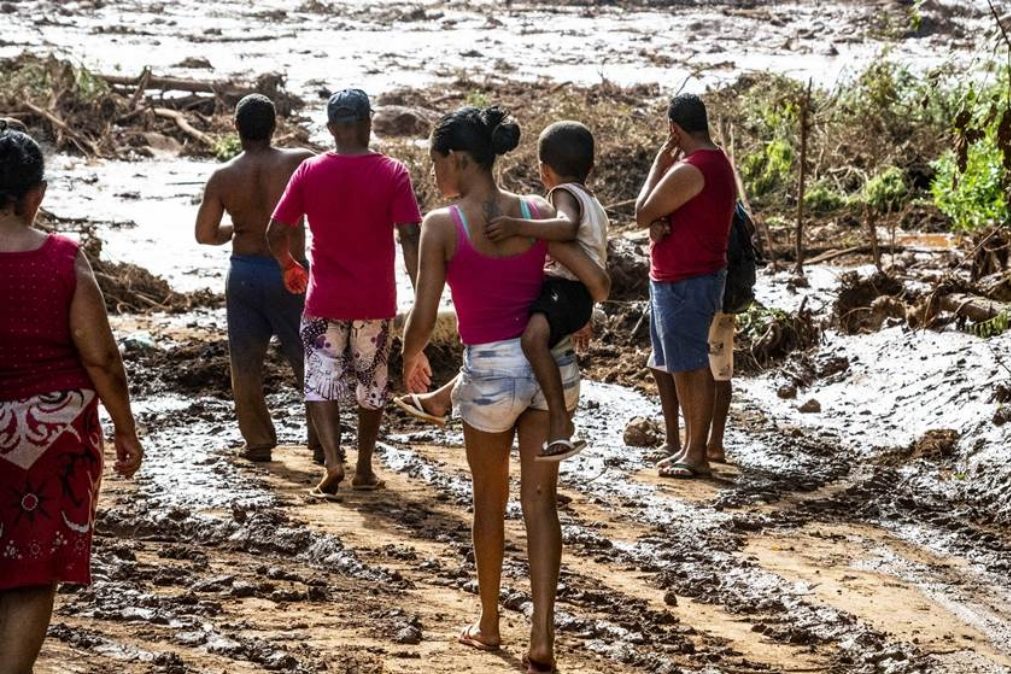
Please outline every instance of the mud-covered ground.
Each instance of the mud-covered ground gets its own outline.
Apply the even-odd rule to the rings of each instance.
[[[626,425],[635,417],[647,418],[627,440],[655,442],[658,410],[647,371],[642,296],[645,269],[627,266],[583,364],[587,376],[578,420],[592,447],[563,466],[561,501],[566,546],[558,608],[558,653],[563,672],[956,672],[1011,672],[1011,429],[1011,337],[978,339],[951,321],[927,332],[889,316],[862,334],[851,334],[836,307],[844,268],[809,268],[806,288],[785,272],[762,274],[758,300],[787,317],[742,346],[727,446],[730,459],[709,481],[661,481],[651,467],[651,449],[626,443]],[[235,459],[239,439],[231,409],[223,312],[218,297],[228,252],[195,247],[190,237],[195,200],[213,164],[163,157],[147,162],[105,161],[60,155],[50,158],[48,208],[61,217],[96,222],[107,260],[133,263],[166,279],[173,292],[203,291],[201,309],[172,314],[121,313],[113,321],[126,358],[148,455],[136,482],[109,475],[102,490],[92,588],[63,590],[37,671],[58,673],[311,672],[496,673],[519,669],[530,608],[522,522],[516,503],[510,505],[503,597],[503,653],[481,654],[455,644],[457,632],[478,613],[470,535],[469,484],[459,424],[439,432],[390,411],[377,461],[388,489],[370,494],[347,492],[340,503],[312,503],[304,496],[319,474],[303,444],[302,406],[281,358],[272,353],[266,381],[283,445],[266,466]],[[827,83],[857,71],[884,49],[917,68],[977,57],[987,5],[943,2],[645,3],[343,2],[177,3],[17,0],[1,3],[0,57],[52,53],[106,74],[137,74],[144,64],[161,73],[215,81],[281,71],[290,91],[308,102],[302,124],[319,136],[324,90],[355,83],[376,94],[450,80],[658,83],[663,94],[728,81],[745,71],[767,69]],[[919,262],[936,272],[956,265],[932,251]],[[453,369],[453,348],[442,346],[441,377]],[[146,295],[167,306],[160,284]],[[136,284],[121,299],[137,299]]]
[[[561,504],[566,547],[558,607],[558,652],[564,672],[1005,672],[1011,670],[1011,528],[1007,509],[1006,426],[994,425],[994,392],[1011,378],[1009,339],[982,340],[953,330],[929,334],[896,327],[854,339],[827,328],[820,345],[761,375],[738,379],[728,441],[729,459],[710,481],[681,482],[660,480],[649,466],[651,449],[627,446],[623,431],[632,417],[658,418],[656,400],[614,385],[586,381],[579,419],[592,448],[563,467]],[[346,492],[341,503],[316,504],[304,497],[318,473],[301,441],[301,407],[281,359],[272,354],[267,376],[283,443],[271,464],[255,465],[235,459],[222,314],[213,310],[181,316],[127,316],[117,319],[148,448],[147,465],[133,484],[109,476],[104,488],[96,542],[94,587],[62,593],[39,672],[509,672],[519,668],[530,609],[522,523],[516,503],[510,506],[503,598],[504,652],[484,655],[454,644],[455,634],[478,610],[469,537],[469,483],[458,424],[439,432],[390,412],[377,462],[389,489],[373,494]],[[763,276],[759,299],[788,310],[807,297],[825,319],[843,269],[810,268],[810,288],[791,291],[786,274]],[[818,398],[822,413],[800,414],[800,402]],[[794,400],[776,395],[785,383],[798,389]],[[638,354],[618,359],[638,368]]]

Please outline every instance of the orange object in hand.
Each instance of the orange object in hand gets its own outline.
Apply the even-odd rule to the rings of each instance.
[[[283,268],[283,281],[286,289],[293,294],[301,294],[305,293],[308,285],[308,272],[302,265],[293,260],[290,265]]]

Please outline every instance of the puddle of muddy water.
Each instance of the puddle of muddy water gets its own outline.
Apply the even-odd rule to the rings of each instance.
[[[166,509],[177,507],[192,510],[227,509],[233,506],[263,507],[274,503],[273,494],[253,481],[236,466],[233,446],[239,438],[232,420],[232,403],[206,398],[190,400],[173,396],[159,396],[134,402],[134,410],[138,417],[146,446],[144,469],[136,478],[141,492],[154,507]],[[174,418],[191,420],[183,424],[165,423]]]

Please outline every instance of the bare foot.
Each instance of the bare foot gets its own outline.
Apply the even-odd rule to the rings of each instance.
[[[709,462],[720,463],[727,463],[724,449],[721,445],[720,447],[709,447],[707,450],[707,458]]]
[[[371,472],[364,474],[356,472],[351,481],[352,489],[359,491],[373,491],[381,489],[385,487],[385,482],[379,478],[375,474]]]
[[[527,653],[524,657],[524,662],[528,672],[532,672],[548,674],[556,671],[554,666],[555,664],[553,648],[553,642],[554,638],[553,633],[539,639],[532,634],[529,646]]]

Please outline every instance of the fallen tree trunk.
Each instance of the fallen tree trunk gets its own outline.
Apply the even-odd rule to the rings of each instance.
[[[975,322],[981,322],[989,320],[1005,312],[1011,312],[1011,305],[998,302],[979,296],[960,293],[952,293],[939,297],[939,306],[942,310],[951,312],[958,316],[968,318]]]
[[[303,105],[303,101],[284,90],[284,77],[277,73],[264,73],[257,77],[255,81],[241,84],[225,80],[208,81],[174,77],[155,76],[147,70],[136,76],[110,75],[98,75],[124,97],[139,100],[138,92],[157,90],[162,92],[175,91],[193,94],[209,94],[231,106],[247,95],[257,93],[265,95],[274,102],[280,115],[287,116],[295,109]],[[191,96],[183,100],[188,107],[200,103]],[[180,103],[166,103],[177,107]]]
[[[186,91],[196,93],[206,93],[218,95],[225,94],[241,97],[250,93],[255,93],[255,89],[246,87],[237,87],[234,83],[225,81],[204,81],[181,78],[163,77],[151,75],[148,70],[147,76],[98,75],[112,85],[117,85],[134,88],[143,86],[144,89],[158,89],[166,91]]]

